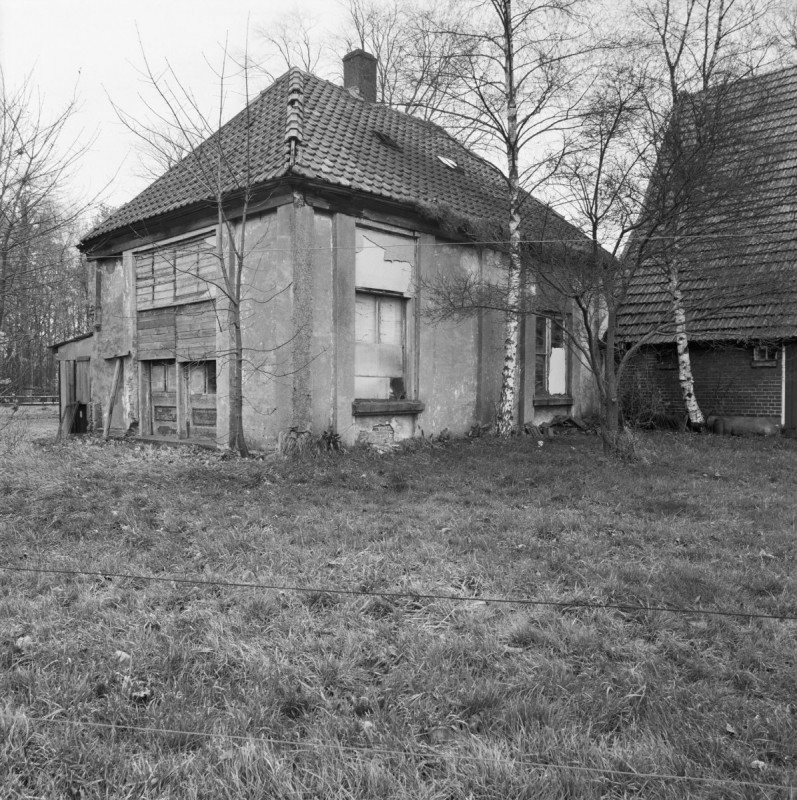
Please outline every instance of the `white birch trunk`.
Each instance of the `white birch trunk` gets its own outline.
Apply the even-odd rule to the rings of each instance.
[[[694,389],[694,381],[692,373],[683,297],[680,284],[677,266],[671,264],[668,268],[668,289],[670,295],[676,342],[678,362],[678,376],[685,407],[691,427],[695,429],[701,429],[705,424],[705,419],[697,401]]]
[[[521,294],[520,226],[519,201],[520,197],[518,164],[517,123],[517,113],[515,87],[512,18],[512,0],[504,0],[501,11],[504,33],[505,60],[504,65],[507,108],[507,126],[506,149],[508,165],[509,213],[509,264],[506,295],[506,313],[504,335],[504,355],[501,390],[497,416],[497,433],[501,436],[509,436],[513,432],[517,374],[517,361],[519,341],[519,306]]]

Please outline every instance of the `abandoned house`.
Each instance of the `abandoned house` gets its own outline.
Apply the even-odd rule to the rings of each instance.
[[[223,153],[222,187],[224,215],[234,221],[237,240],[245,233],[245,256],[241,279],[244,431],[249,446],[266,447],[291,428],[337,432],[343,442],[394,440],[448,429],[453,436],[494,421],[503,355],[503,315],[483,310],[460,321],[431,322],[425,313],[428,283],[438,277],[499,275],[506,256],[464,230],[501,217],[506,205],[506,183],[500,172],[436,126],[376,102],[376,59],[360,50],[344,58],[344,88],[292,67],[202,145],[89,233],[80,244],[95,272],[96,310],[90,357],[90,424],[117,434],[133,429],[140,435],[229,442],[230,336],[217,249],[230,246],[218,223],[217,196],[202,178]],[[566,309],[550,309],[551,313],[523,321],[516,418],[518,425],[557,414],[589,414],[595,402],[591,374],[569,351],[560,328],[567,323]],[[524,214],[525,237],[546,233],[568,239],[582,235],[540,202],[528,196]]]
[[[728,176],[740,182],[738,190],[716,192],[712,202],[699,205],[700,212],[689,209],[681,216],[677,256],[684,296],[695,395],[703,413],[718,431],[797,434],[797,68],[793,67],[737,82],[724,99],[723,119],[732,129],[720,161],[731,166]],[[623,381],[626,404],[650,404],[651,412],[684,416],[674,335],[669,320],[670,297],[663,273],[655,267],[638,272],[617,323],[625,344],[644,343]],[[710,198],[713,186],[701,187]],[[742,165],[735,176],[733,165]]]

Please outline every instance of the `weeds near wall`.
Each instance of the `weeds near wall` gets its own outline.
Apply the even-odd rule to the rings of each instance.
[[[297,427],[292,427],[286,432],[281,430],[278,436],[277,447],[277,452],[282,455],[289,456],[304,454],[314,449],[315,443],[311,430],[301,430]]]
[[[321,434],[318,444],[321,451],[324,452],[336,453],[344,451],[340,435],[331,427]]]
[[[296,456],[319,453],[338,453],[345,452],[340,435],[331,427],[316,438],[310,429],[302,430],[295,426],[286,431],[281,431],[278,436],[277,451],[282,456]]]
[[[661,391],[658,387],[652,386],[640,376],[635,374],[632,381],[624,388],[621,403],[623,422],[627,425],[644,429],[655,429],[661,427],[662,420],[667,418],[666,408]]]

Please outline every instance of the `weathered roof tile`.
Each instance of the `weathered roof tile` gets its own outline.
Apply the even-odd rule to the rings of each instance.
[[[225,153],[220,189],[225,193],[242,188],[247,180],[246,152],[250,152],[249,164],[258,166],[248,178],[257,185],[292,174],[311,178],[411,206],[422,203],[445,207],[446,211],[465,218],[505,219],[507,185],[499,170],[466,149],[440,127],[379,104],[366,102],[340,87],[292,67],[208,140],[83,238],[82,247],[90,250],[93,242],[133,231],[147,220],[215,199],[218,153]],[[524,212],[526,236],[557,231],[563,238],[581,235],[549,208],[530,197]],[[443,163],[437,156],[446,155],[458,162],[455,170]],[[385,142],[373,134],[386,131],[399,149]],[[286,158],[285,146],[294,158]]]
[[[736,126],[746,147],[728,156],[755,158],[755,177],[741,201],[720,198],[714,208],[697,218],[687,216],[678,253],[690,336],[694,341],[758,339],[771,340],[797,338],[797,70],[796,66],[740,82],[731,97],[737,103]],[[626,303],[618,319],[620,337],[630,342],[645,337],[654,343],[674,340],[666,322],[670,317],[670,303],[662,271],[651,265],[635,274]]]

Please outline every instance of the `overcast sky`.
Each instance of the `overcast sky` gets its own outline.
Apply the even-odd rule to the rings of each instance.
[[[80,104],[70,136],[92,142],[82,162],[72,191],[83,199],[97,195],[99,200],[117,206],[129,200],[148,183],[142,172],[134,137],[122,126],[112,107],[109,96],[129,115],[147,115],[139,95],[147,89],[140,73],[143,65],[141,44],[154,68],[163,69],[166,57],[183,82],[191,88],[208,112],[218,106],[218,82],[208,64],[219,65],[224,41],[227,36],[231,53],[243,53],[248,29],[251,52],[263,47],[257,32],[297,5],[318,24],[318,32],[338,28],[342,10],[336,0],[306,0],[300,4],[273,0],[138,0],[0,0],[0,62],[7,87],[16,87],[28,74],[44,103],[45,117],[58,113],[75,93]],[[243,107],[243,96],[228,97],[228,115]],[[254,92],[266,87],[268,80],[258,75]]]

